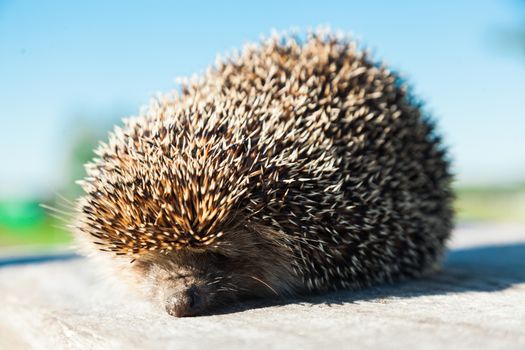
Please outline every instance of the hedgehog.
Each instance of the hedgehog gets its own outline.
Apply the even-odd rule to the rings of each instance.
[[[272,36],[218,61],[202,75],[182,81],[177,90],[157,97],[137,116],[126,119],[110,133],[108,142],[99,144],[95,158],[85,166],[87,175],[80,183],[84,193],[77,203],[75,229],[85,248],[103,257],[114,270],[113,275],[158,304],[172,316],[197,316],[250,298],[284,298],[345,289],[350,290],[422,276],[437,270],[453,225],[450,161],[432,120],[396,72],[373,60],[352,38],[327,32],[312,32],[306,35]]]

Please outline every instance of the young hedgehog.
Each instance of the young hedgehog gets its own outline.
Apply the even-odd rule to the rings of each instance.
[[[202,77],[183,84],[180,94],[157,98],[140,116],[127,119],[123,128],[116,127],[107,144],[101,144],[96,151],[97,157],[86,166],[88,175],[81,183],[86,194],[79,200],[76,228],[81,238],[88,238],[89,248],[98,247],[140,291],[162,303],[168,313],[177,316],[190,316],[208,312],[210,308],[247,298],[286,296],[340,289],[355,289],[402,278],[419,276],[434,269],[439,261],[452,227],[450,173],[445,151],[432,125],[393,72],[374,62],[351,41],[332,34],[313,33],[301,40],[294,36],[269,39],[261,44],[248,46],[238,55],[218,63]]]

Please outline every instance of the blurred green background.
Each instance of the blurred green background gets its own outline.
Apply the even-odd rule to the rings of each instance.
[[[420,2],[416,1],[325,2],[305,1],[300,5],[273,1],[242,3],[195,2],[187,3],[118,1],[73,3],[64,1],[0,1],[0,118],[3,133],[0,139],[0,248],[61,246],[72,241],[67,226],[67,214],[57,214],[43,208],[41,203],[68,213],[80,192],[74,182],[84,176],[83,164],[93,157],[93,148],[122,117],[137,114],[139,109],[157,91],[167,91],[176,87],[174,78],[200,72],[214,61],[215,55],[258,39],[260,33],[268,34],[271,28],[285,29],[295,26],[302,28],[328,24],[335,28],[354,33],[370,47],[378,59],[385,59],[415,86],[414,92],[427,102],[427,110],[435,116],[454,161],[457,222],[525,222],[525,109],[522,104],[525,93],[525,6],[523,1]]]

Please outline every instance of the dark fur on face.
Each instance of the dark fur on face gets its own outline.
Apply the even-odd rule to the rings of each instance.
[[[301,285],[296,276],[290,268],[291,254],[283,245],[279,245],[275,234],[269,234],[262,228],[258,230],[246,229],[232,232],[214,246],[204,249],[187,247],[166,255],[153,252],[145,255],[136,260],[133,267],[144,284],[150,286],[154,298],[163,305],[168,313],[175,316],[191,316],[201,314],[214,308],[230,304],[236,301],[256,297],[284,297],[289,295]]]

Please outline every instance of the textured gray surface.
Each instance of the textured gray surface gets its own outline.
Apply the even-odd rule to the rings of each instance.
[[[186,349],[259,348],[295,348],[312,349],[335,348],[418,348],[440,349],[445,346],[460,349],[525,349],[525,227],[512,225],[466,225],[456,230],[444,270],[431,278],[356,292],[342,292],[274,305],[259,303],[245,304],[217,315],[182,319],[173,318],[142,301],[108,291],[108,287],[99,279],[90,262],[84,259],[0,266],[0,349],[36,348],[41,349],[147,349],[182,348]]]

